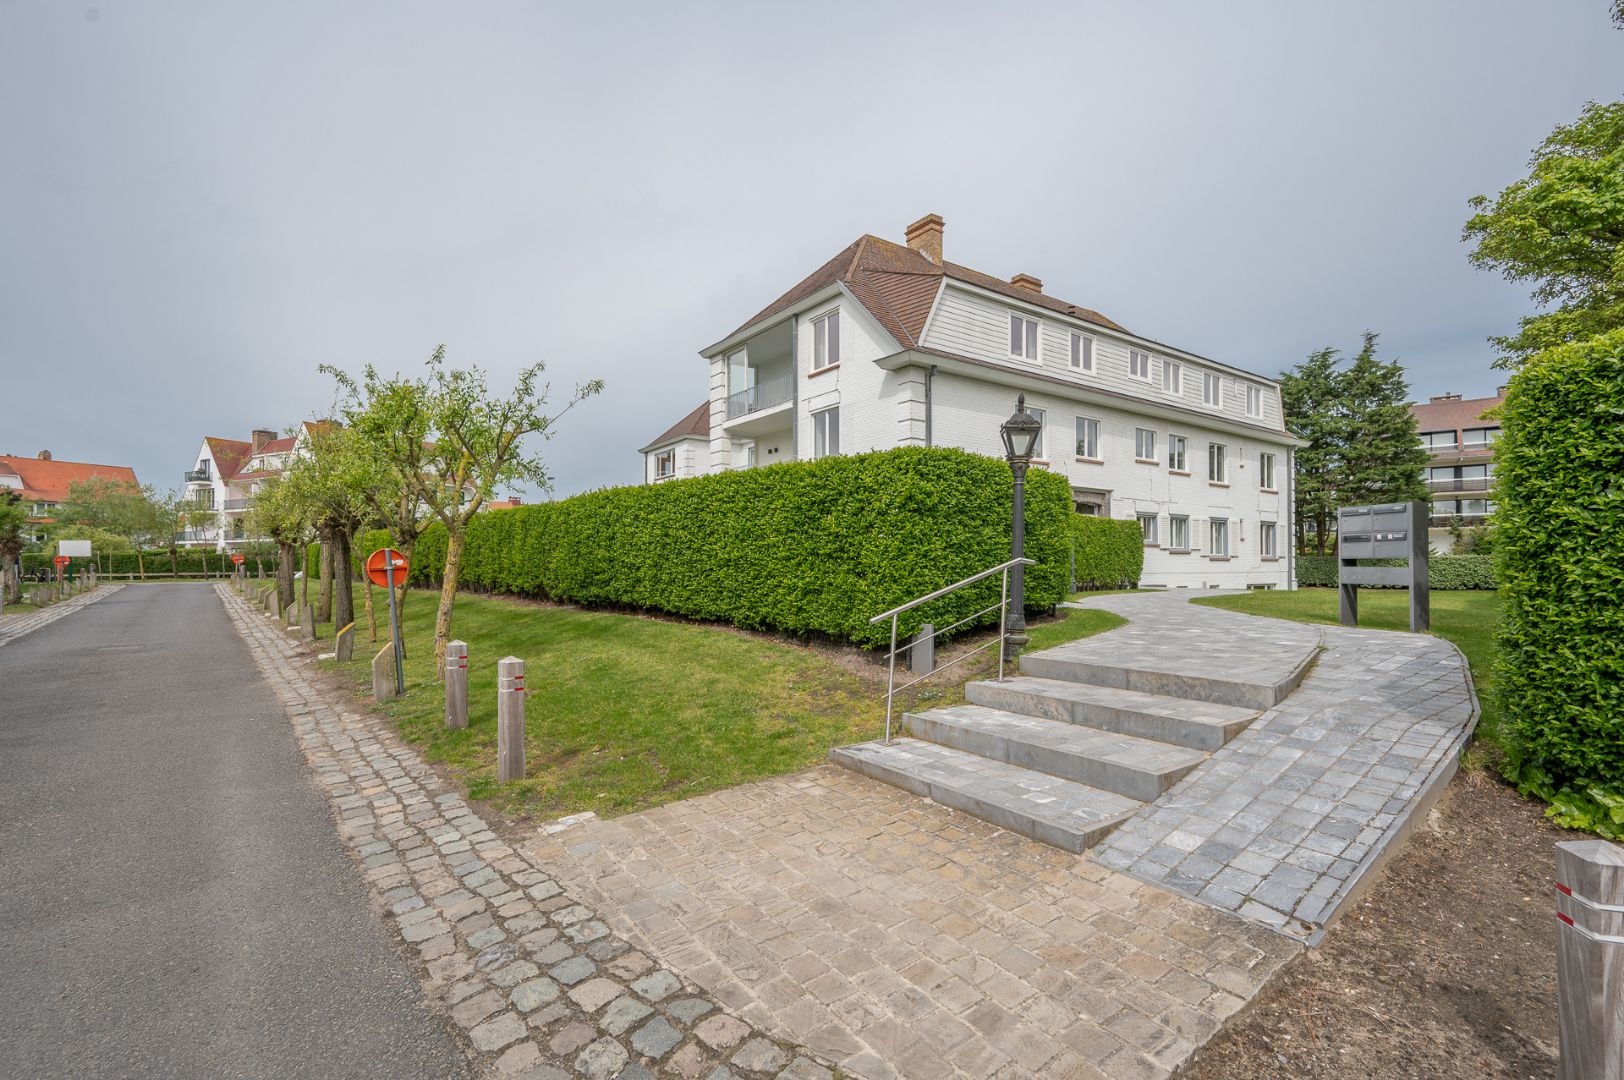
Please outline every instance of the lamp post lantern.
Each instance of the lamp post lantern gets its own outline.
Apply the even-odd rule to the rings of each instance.
[[[1000,427],[1001,435],[1013,478],[1012,558],[1018,560],[1024,557],[1024,493],[1026,472],[1042,429],[1041,421],[1026,410],[1024,393],[1018,396],[1016,412]],[[1024,565],[1018,562],[1012,569],[1010,609],[1007,620],[1004,647],[1006,661],[1013,661],[1029,640],[1024,619]]]

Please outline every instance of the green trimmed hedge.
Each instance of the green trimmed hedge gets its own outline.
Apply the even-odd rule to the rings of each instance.
[[[1520,788],[1554,803],[1552,812],[1562,823],[1592,829],[1615,838],[1624,836],[1624,481],[1624,328],[1585,341],[1553,348],[1530,359],[1510,380],[1496,452],[1497,554],[1505,601],[1499,633],[1499,687],[1510,727],[1512,763]]]
[[[889,625],[870,626],[869,617],[1009,559],[1012,480],[1006,462],[953,449],[904,448],[695,477],[658,484],[600,490],[555,502],[482,513],[469,525],[459,583],[466,588],[583,604],[649,610],[799,635],[823,635],[871,647],[888,642]],[[1065,596],[1071,541],[1070,484],[1059,474],[1033,469],[1026,494],[1026,552],[1040,564],[1026,571],[1027,607],[1049,609]],[[944,627],[998,601],[997,577],[908,613],[899,622],[899,633],[910,634],[925,620]],[[444,565],[446,532],[436,524],[417,541],[410,572],[414,584],[438,582]]]
[[[108,554],[96,554],[91,560],[75,559],[71,568],[74,573],[87,562],[94,562],[101,574],[125,575],[141,573],[142,561],[147,575],[167,575],[172,571],[169,549],[143,551],[139,556],[133,551]],[[191,548],[177,550],[175,565],[181,575],[202,576],[206,573],[215,576],[228,574],[233,570],[229,553]],[[24,553],[22,557],[23,573],[31,574],[40,569],[54,574],[54,551]],[[245,566],[251,576],[257,575],[257,565],[263,565],[266,575],[273,574],[275,567],[275,554],[245,552]]]
[[[1430,589],[1438,590],[1493,590],[1498,587],[1493,555],[1434,555],[1429,558],[1428,576]],[[1297,582],[1302,587],[1336,587],[1338,583],[1338,558],[1333,555],[1298,555],[1297,560]],[[1384,566],[1405,566],[1401,560],[1362,560],[1361,565]],[[1403,586],[1361,586],[1361,588],[1399,588]]]
[[[1073,513],[1070,524],[1074,556],[1075,587],[1080,590],[1136,587],[1142,574],[1144,558],[1144,542],[1140,527],[1136,520],[1123,520]]]

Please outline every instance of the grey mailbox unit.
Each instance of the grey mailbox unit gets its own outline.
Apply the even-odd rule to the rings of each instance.
[[[1418,633],[1429,629],[1430,617],[1428,561],[1427,502],[1417,502],[1341,507],[1338,512],[1339,615],[1342,625],[1357,625],[1358,586],[1407,586],[1410,602],[1410,630]],[[1409,565],[1400,567],[1358,566],[1358,559],[1405,559]]]

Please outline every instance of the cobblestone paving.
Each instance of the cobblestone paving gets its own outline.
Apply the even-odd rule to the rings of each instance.
[[[539,861],[506,845],[456,794],[444,791],[432,770],[395,736],[388,720],[349,711],[311,677],[312,647],[291,641],[272,620],[224,586],[215,587],[268,682],[284,705],[301,749],[333,806],[340,833],[418,964],[426,995],[446,1013],[474,1063],[491,1076],[527,1080],[679,1077],[683,1080],[827,1080],[833,1072],[786,1037],[768,1037],[613,932]]]
[[[1167,1077],[1300,948],[1276,934],[1083,859],[830,765],[534,840],[530,850],[618,932],[766,1031],[798,1039],[850,1073],[870,1078],[1065,1077],[1080,1080]]]
[[[38,629],[100,600],[124,587],[123,585],[100,585],[91,591],[25,614],[0,617],[0,647],[5,645]]]
[[[1406,835],[1417,806],[1448,776],[1476,721],[1477,709],[1465,660],[1450,642],[1428,635],[1321,626],[1322,653],[1298,690],[1268,711],[1163,796],[1119,828],[1092,852],[1099,862],[1294,936],[1311,940],[1387,849]],[[1261,647],[1279,636],[1282,622],[1186,603],[1189,592],[1096,597],[1086,602],[1127,616],[1140,636],[1199,630]],[[1104,650],[1116,632],[1091,639]],[[1131,663],[1135,653],[1125,649],[1118,662]]]

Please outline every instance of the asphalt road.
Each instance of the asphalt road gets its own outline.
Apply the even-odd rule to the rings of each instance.
[[[429,1011],[338,837],[324,797],[311,779],[282,712],[208,585],[134,585],[0,648],[0,1078],[439,1078],[471,1075],[442,1021]]]

